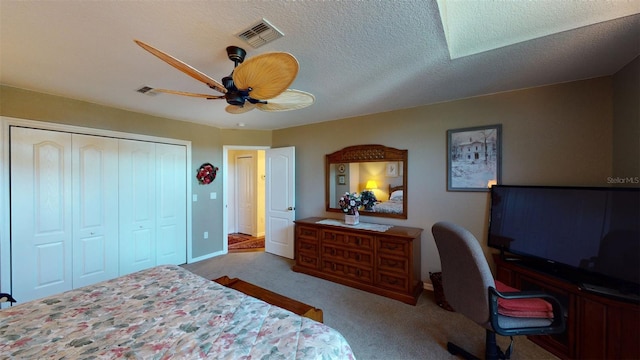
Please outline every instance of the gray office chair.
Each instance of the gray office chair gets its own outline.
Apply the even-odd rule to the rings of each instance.
[[[500,293],[496,289],[496,285],[481,246],[474,236],[464,228],[450,222],[438,222],[431,228],[440,255],[442,270],[442,283],[445,297],[454,310],[467,317],[486,329],[485,352],[485,359],[509,359],[512,351],[514,335],[539,335],[559,333],[565,331],[565,321],[561,304],[553,297],[545,293],[526,291]],[[507,299],[521,299],[542,298],[552,305],[553,318],[539,318],[504,316],[499,313],[498,298]],[[449,342],[446,347],[451,354],[460,355],[467,359],[479,359],[453,343]],[[496,343],[496,334],[511,337],[511,343],[504,353]]]

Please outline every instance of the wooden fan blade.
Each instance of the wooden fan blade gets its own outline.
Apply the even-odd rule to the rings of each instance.
[[[246,60],[235,69],[233,75],[233,79],[236,86],[239,90],[246,90],[251,88],[250,97],[260,100],[270,99],[276,97],[288,88],[294,80],[298,72],[299,66],[298,62],[295,57],[288,53],[280,52],[273,52],[259,55]]]
[[[315,101],[314,95],[303,91],[291,89],[288,89],[276,97],[268,100],[266,104],[256,104],[259,110],[271,112],[295,110],[303,108],[312,105]]]
[[[257,107],[256,106],[256,105],[249,102],[244,102],[246,103],[242,106],[233,105],[229,105],[225,108],[226,112],[233,114],[242,114],[252,110]]]
[[[223,85],[214,79],[183,62],[139,40],[134,40],[138,45],[152,54],[164,61],[170,65],[195,79],[204,83],[211,88],[222,93],[226,93],[227,91]]]
[[[186,92],[173,90],[163,89],[159,89],[155,88],[151,91],[154,91],[171,94],[180,95],[185,96],[202,98],[209,99],[223,99],[225,95],[217,96],[206,94],[196,93]]]

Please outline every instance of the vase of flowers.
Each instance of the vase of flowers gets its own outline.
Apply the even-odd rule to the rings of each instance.
[[[368,211],[374,211],[374,207],[377,201],[377,199],[373,191],[369,190],[365,190],[361,192],[361,200],[365,210]]]
[[[358,210],[362,203],[361,195],[357,193],[353,192],[353,193],[346,192],[339,200],[339,204],[342,210],[345,214],[345,223],[351,225],[355,225],[359,223],[359,214]]]

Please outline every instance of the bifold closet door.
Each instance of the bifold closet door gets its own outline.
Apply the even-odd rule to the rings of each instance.
[[[120,222],[120,276],[136,271],[163,264],[171,264],[178,265],[186,262],[186,150],[184,146],[129,140],[120,140],[119,148]]]
[[[156,144],[156,170],[157,188],[156,204],[157,214],[156,218],[157,226],[156,261],[157,265],[169,264],[178,265],[186,263],[187,248],[186,221],[186,203],[187,199],[186,192],[186,146],[163,144]]]
[[[72,289],[72,188],[71,165],[72,135],[67,133],[16,127],[10,127],[11,150],[10,161],[11,226],[12,296],[22,302],[42,297]]]
[[[97,282],[118,277],[118,184],[115,180],[118,173],[118,139],[95,136],[72,134],[72,141],[73,235],[73,288],[89,285]]]
[[[119,250],[120,276],[151,267],[156,265],[156,166],[155,143],[140,141],[119,139],[119,146],[119,215],[120,223]]]

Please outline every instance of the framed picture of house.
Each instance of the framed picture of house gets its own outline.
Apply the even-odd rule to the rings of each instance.
[[[448,130],[447,135],[447,191],[489,191],[491,186],[500,183],[501,171],[501,124],[494,125]]]

